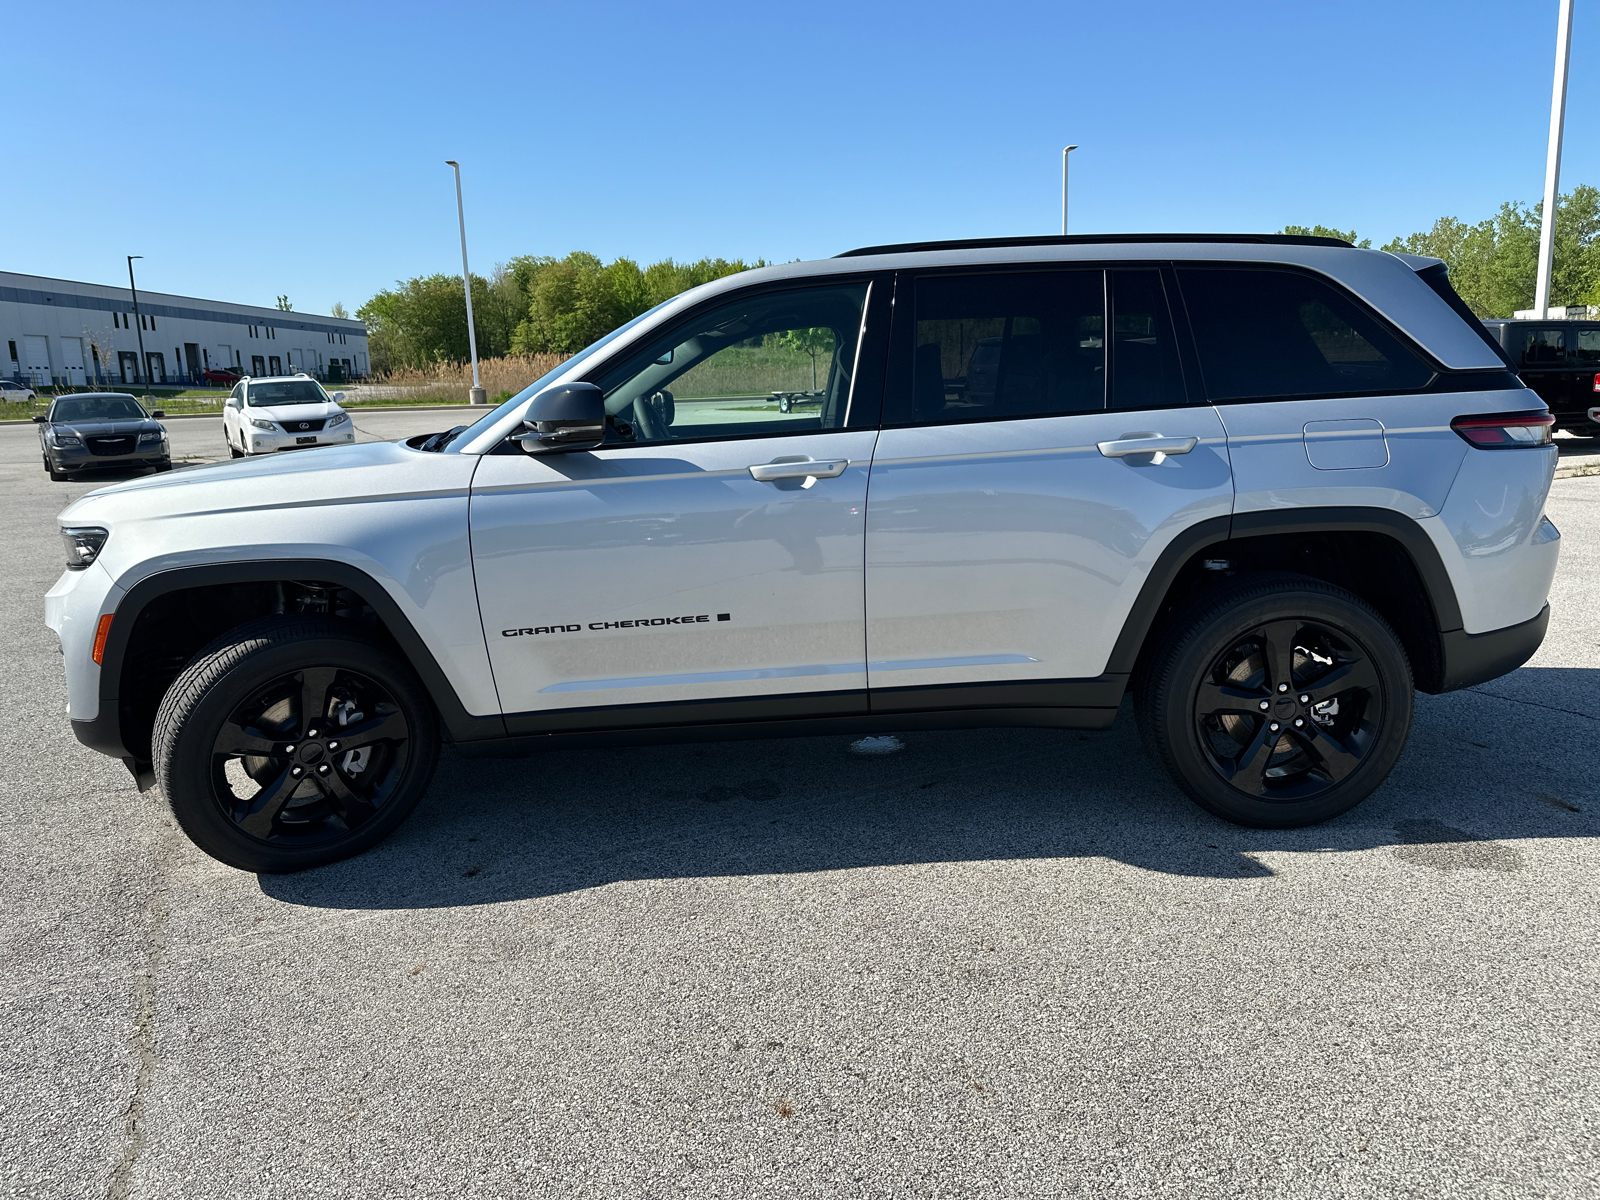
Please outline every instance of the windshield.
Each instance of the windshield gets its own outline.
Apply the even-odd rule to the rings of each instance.
[[[90,421],[124,419],[143,419],[147,414],[132,396],[84,396],[61,399],[57,401],[51,415],[51,420],[57,422]]]
[[[319,404],[331,401],[316,381],[307,379],[278,382],[252,383],[247,388],[247,404],[260,407],[304,404]]]
[[[463,427],[437,448],[442,451],[451,444],[461,446],[468,445],[479,434],[494,424],[514,407],[530,398],[575,366],[588,359],[676,299],[674,297],[655,306],[599,339],[532,383],[469,426]]]

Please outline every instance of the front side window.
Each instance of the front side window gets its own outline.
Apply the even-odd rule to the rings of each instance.
[[[900,396],[890,423],[938,423],[1036,416],[1105,408],[1104,276],[1100,270],[1076,270],[928,277],[915,280],[915,317],[909,397]]]
[[[1565,361],[1564,339],[1565,331],[1559,328],[1545,328],[1526,331],[1523,335],[1519,362],[1523,368],[1557,366],[1563,365]]]
[[[598,381],[617,429],[612,438],[622,442],[648,442],[811,431],[845,426],[868,286],[862,282],[751,295],[714,308],[654,342]]]
[[[1179,268],[1178,277],[1194,335],[1207,397],[1214,402],[1322,395],[1382,393],[1420,389],[1430,382],[1434,371],[1368,312],[1339,288],[1312,276],[1282,269]]]
[[[248,386],[247,403],[252,406],[267,407],[301,404],[317,404],[329,402],[327,395],[315,380],[292,380],[288,381],[252,384]]]

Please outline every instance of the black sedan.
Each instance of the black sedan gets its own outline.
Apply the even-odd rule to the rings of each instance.
[[[171,470],[171,452],[167,431],[156,419],[165,415],[160,409],[148,413],[133,395],[119,393],[84,393],[59,396],[53,401],[48,414],[33,418],[39,427],[43,465],[52,480],[65,481],[91,469],[153,468],[158,471]]]

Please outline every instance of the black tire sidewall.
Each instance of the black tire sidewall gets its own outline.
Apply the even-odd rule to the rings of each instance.
[[[437,719],[430,700],[412,672],[384,648],[368,640],[325,627],[308,636],[242,638],[200,654],[170,687],[158,715],[153,749],[157,779],[180,826],[200,848],[218,860],[241,869],[269,873],[290,872],[318,866],[357,854],[387,837],[416,807],[431,780],[438,753]],[[281,676],[313,666],[345,668],[366,675],[387,689],[404,714],[410,730],[409,756],[401,782],[376,816],[345,837],[306,848],[264,843],[241,832],[216,801],[212,783],[212,747],[223,722],[256,690]],[[320,620],[314,626],[334,626],[333,620]],[[283,617],[286,629],[295,620]]]
[[[1175,621],[1167,642],[1141,688],[1142,712],[1141,733],[1173,778],[1201,807],[1233,823],[1262,828],[1295,828],[1326,821],[1358,805],[1386,779],[1407,742],[1412,716],[1414,688],[1409,662],[1400,641],[1380,615],[1358,597],[1316,580],[1240,589],[1192,609],[1187,618]],[[1379,676],[1383,717],[1377,740],[1359,765],[1344,779],[1315,796],[1299,801],[1268,801],[1249,796],[1228,784],[1213,766],[1201,743],[1194,701],[1203,678],[1217,658],[1249,630],[1286,617],[1325,625],[1356,644],[1368,657]]]

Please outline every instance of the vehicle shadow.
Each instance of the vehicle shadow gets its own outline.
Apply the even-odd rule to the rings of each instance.
[[[1017,729],[907,734],[903,751],[878,757],[852,753],[845,737],[554,752],[517,760],[465,759],[448,750],[420,811],[389,841],[361,857],[299,875],[259,877],[263,892],[291,904],[348,909],[430,908],[492,903],[577,891],[623,880],[802,873],[878,866],[1020,859],[1107,858],[1156,873],[1245,880],[1274,874],[1256,855],[1277,852],[1324,854],[1393,846],[1401,858],[1439,869],[1515,870],[1523,854],[1504,839],[1600,836],[1600,791],[1591,778],[1592,746],[1600,724],[1600,669],[1526,668],[1496,683],[1494,691],[1419,698],[1411,742],[1390,780],[1350,815],[1307,830],[1267,831],[1236,827],[1199,810],[1144,756],[1126,703],[1115,728],[1103,733]]]

